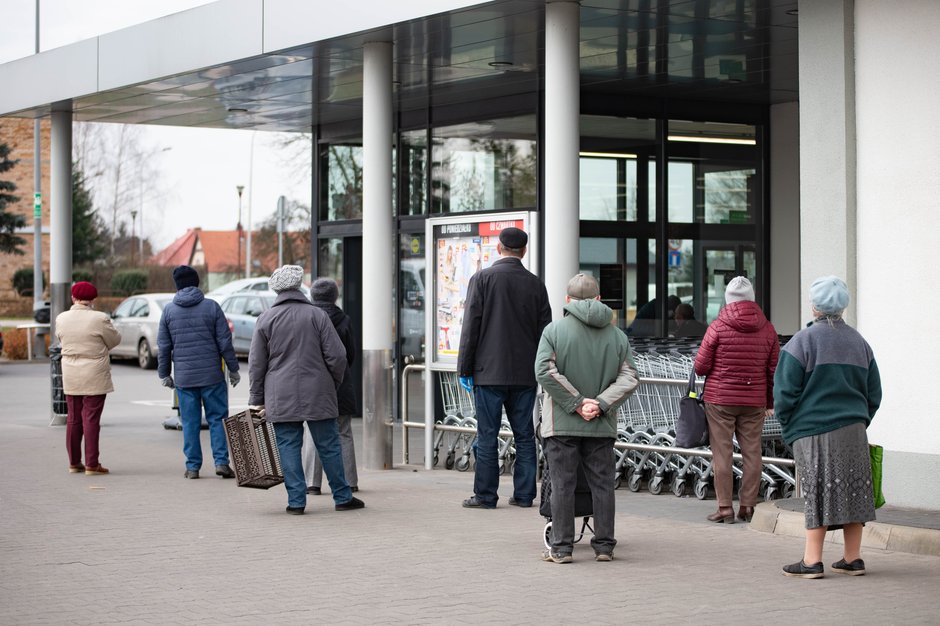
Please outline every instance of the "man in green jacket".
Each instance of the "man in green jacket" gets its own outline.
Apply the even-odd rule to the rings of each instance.
[[[599,286],[593,277],[578,273],[568,283],[564,318],[550,324],[544,329],[537,352],[535,367],[536,378],[546,393],[540,430],[551,479],[552,547],[543,553],[543,560],[558,563],[571,563],[574,539],[575,491],[579,466],[583,467],[585,476],[592,493],[595,533],[591,542],[597,561],[611,561],[616,543],[614,536],[614,446],[617,430],[617,411],[639,384],[627,336],[612,324],[612,309],[600,302]]]

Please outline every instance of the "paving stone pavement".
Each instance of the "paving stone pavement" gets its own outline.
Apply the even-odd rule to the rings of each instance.
[[[101,438],[102,462],[114,472],[106,477],[68,474],[63,427],[48,427],[48,364],[0,364],[0,389],[5,400],[0,421],[0,624],[543,624],[643,622],[649,624],[937,624],[940,620],[940,558],[869,549],[864,555],[870,574],[854,578],[830,573],[822,580],[789,579],[780,574],[780,567],[801,557],[801,539],[751,531],[745,524],[715,525],[702,521],[715,502],[617,491],[617,534],[620,542],[613,563],[596,563],[590,545],[577,545],[571,566],[541,562],[543,520],[536,510],[505,506],[512,484],[504,477],[501,505],[495,510],[466,510],[459,503],[472,492],[472,473],[403,467],[388,471],[360,471],[360,494],[368,508],[351,512],[334,512],[330,495],[309,498],[306,516],[288,516],[284,488],[263,491],[237,488],[234,481],[217,478],[207,463],[200,480],[184,481],[180,433],[158,426],[169,413],[155,373],[115,364],[116,393],[108,397]],[[247,391],[241,386],[232,393],[231,405],[243,404]],[[826,546],[826,565],[841,557],[837,546]]]

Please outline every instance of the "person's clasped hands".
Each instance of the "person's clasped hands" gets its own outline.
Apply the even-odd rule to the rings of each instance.
[[[588,398],[584,398],[576,411],[586,421],[590,421],[601,414],[599,403],[596,399]]]

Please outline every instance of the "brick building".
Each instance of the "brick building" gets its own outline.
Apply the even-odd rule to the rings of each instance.
[[[22,215],[26,220],[26,227],[16,233],[26,241],[21,248],[23,255],[0,254],[0,316],[29,316],[32,310],[32,298],[18,296],[12,286],[12,276],[19,268],[33,268],[34,233],[32,204],[34,169],[34,124],[32,119],[0,118],[0,143],[6,143],[11,149],[9,158],[19,161],[14,168],[0,175],[3,180],[12,182],[17,186],[14,194],[21,200],[7,207],[8,211]],[[41,189],[43,201],[42,214],[42,266],[47,282],[49,277],[49,219],[50,213],[49,176],[50,124],[46,118],[41,125]]]

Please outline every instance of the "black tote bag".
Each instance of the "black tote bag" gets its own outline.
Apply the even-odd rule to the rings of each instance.
[[[708,427],[705,413],[704,404],[696,390],[694,367],[691,371],[686,395],[680,400],[679,413],[676,423],[676,431],[675,446],[685,448],[694,448],[708,445]]]

